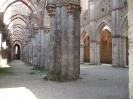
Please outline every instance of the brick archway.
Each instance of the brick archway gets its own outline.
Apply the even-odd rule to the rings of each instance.
[[[41,18],[40,20],[40,15],[35,8],[32,3],[28,0],[15,0],[9,1],[11,0],[6,0],[3,4],[1,8],[0,9],[1,12],[5,12],[8,8],[9,7],[13,4],[17,2],[22,2],[24,4],[32,11],[34,19],[36,23],[36,24],[41,25],[42,25]]]
[[[100,63],[112,64],[112,42],[111,31],[109,31],[106,27],[105,29],[103,28],[102,32],[101,30],[100,39]]]

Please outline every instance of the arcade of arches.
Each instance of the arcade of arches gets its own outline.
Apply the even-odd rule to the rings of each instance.
[[[111,64],[115,67],[127,67],[129,64],[130,73],[128,74],[132,74],[133,70],[132,67],[132,53],[127,53],[133,51],[132,46],[132,23],[132,16],[127,13],[129,9],[129,13],[133,11],[132,7],[127,4],[133,4],[132,0],[128,0],[129,2],[125,0],[0,0],[0,44],[0,65],[6,64],[14,59],[20,59],[33,65],[35,69],[49,69],[49,72],[47,76],[48,80],[66,80],[69,78],[79,78],[80,72],[80,63],[87,62],[91,64],[98,65],[101,63],[107,64]],[[133,80],[131,75],[130,77],[130,99],[133,99]],[[129,24],[127,19],[130,20]],[[128,25],[129,27],[129,33],[128,30]]]

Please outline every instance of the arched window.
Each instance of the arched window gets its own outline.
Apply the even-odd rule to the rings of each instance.
[[[18,54],[18,46],[16,46],[15,49],[15,54]]]

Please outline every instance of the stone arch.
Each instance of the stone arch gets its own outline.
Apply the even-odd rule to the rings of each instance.
[[[12,35],[10,35],[10,38],[13,38],[14,36],[18,36],[19,35],[19,37],[23,38],[24,39],[24,35],[23,34],[21,34],[22,32],[19,31],[15,31]],[[21,34],[21,35],[20,34]]]
[[[20,53],[21,55],[20,46],[17,44],[15,44],[13,47],[13,59],[20,59]]]
[[[121,46],[120,50],[121,48],[120,53],[121,53],[120,56],[121,54],[120,58],[121,57],[120,59],[121,63],[120,61],[121,65],[121,66],[125,66],[128,65],[128,60],[129,62],[128,57],[129,56],[128,49],[129,49],[128,42],[128,25],[127,14],[126,14],[123,19],[120,25],[119,31],[121,38],[121,43],[120,48]]]
[[[96,42],[98,42],[97,45],[98,46],[97,50],[99,57],[98,55],[101,64],[102,63],[112,64],[112,37],[111,30],[106,21],[102,21],[98,26],[98,28],[96,32]]]
[[[18,30],[14,30],[16,31],[11,32],[9,36],[10,36],[17,33],[23,34],[25,36],[23,32]]]
[[[23,21],[25,22],[29,29],[29,33],[32,33],[32,29],[30,24],[28,20],[23,16],[19,15],[15,15],[13,16],[9,19],[8,19],[6,23],[8,24],[6,26],[8,27],[11,22],[16,19],[19,18]]]
[[[15,28],[17,28],[21,29],[25,34],[26,32],[23,26],[19,24],[15,24],[17,25],[13,25],[13,26],[9,28],[8,27],[9,31],[11,31]]]
[[[1,12],[5,12],[8,8],[9,7],[13,4],[17,2],[22,2],[24,4],[32,11],[35,22],[39,25],[43,25],[42,24],[40,17],[39,18],[40,15],[35,8],[32,3],[28,0],[17,0],[9,1],[11,0],[6,0],[0,9]]]
[[[112,41],[111,32],[107,29],[105,29],[101,31],[100,40],[100,63],[112,64]]]
[[[101,40],[99,39],[100,33],[101,30],[102,32],[103,27],[107,25],[110,29],[111,32],[111,28],[109,27],[111,27],[109,23],[108,25],[108,22],[104,20],[102,20],[98,25],[96,32],[95,38],[96,36],[96,41],[97,41]]]
[[[17,2],[21,2],[27,6],[33,13],[37,13],[36,9],[35,8],[29,0],[15,0],[9,1],[11,0],[6,0],[3,5],[0,9],[1,9],[1,12],[5,12],[7,9],[9,7],[13,4]]]
[[[16,41],[13,41],[11,45],[12,45],[12,52],[11,56],[13,60],[14,54],[13,56],[14,52],[14,48],[15,44],[18,44],[20,47],[20,56],[21,56],[22,44],[23,43],[19,40],[14,40]]]
[[[12,28],[10,31],[9,29],[9,33],[11,33],[16,30],[23,32],[24,36],[26,32],[20,27],[16,27]]]
[[[80,61],[81,63],[86,62],[90,62],[90,38],[89,33],[85,30],[84,30],[81,35],[80,40]]]

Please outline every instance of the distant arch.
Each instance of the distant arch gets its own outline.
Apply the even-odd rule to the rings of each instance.
[[[100,34],[102,30],[105,26],[108,26],[110,30],[109,30],[111,33],[111,28],[109,27],[111,27],[108,23],[107,25],[107,21],[103,20],[104,21],[101,21],[98,25],[96,32],[96,35],[95,36],[97,41],[100,41],[99,36],[100,38]]]
[[[25,22],[29,29],[29,33],[32,33],[32,29],[30,24],[28,20],[24,17],[21,15],[15,15],[13,16],[9,19],[8,19],[6,23],[8,24],[6,26],[8,27],[10,23],[16,19],[18,19],[18,18]]]

